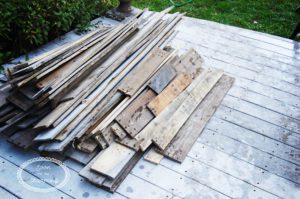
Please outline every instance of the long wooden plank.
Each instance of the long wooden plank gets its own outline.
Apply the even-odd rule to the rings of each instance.
[[[133,137],[140,132],[140,130],[144,128],[154,117],[154,116],[146,107],[149,102],[153,99],[154,99],[156,95],[155,92],[150,89],[142,93],[115,119],[131,137]]]
[[[270,123],[249,115],[230,108],[225,106],[221,105],[215,115],[217,117],[224,120],[242,127],[251,131],[278,141],[287,145],[300,149],[299,144],[299,135]]]
[[[196,103],[198,96],[196,97],[192,91],[196,92],[196,90],[201,90],[199,85],[207,85],[207,89],[206,92],[198,93],[200,96],[204,97],[211,88],[221,76],[222,72],[218,70],[206,70],[198,76],[187,88],[185,91],[184,91],[165,109],[142,130],[135,138],[137,140],[142,140],[140,147],[143,151],[147,149],[150,145],[154,136],[155,132],[162,134],[167,128],[176,130],[175,129],[180,127],[188,116],[186,114],[182,117],[180,122],[176,122],[172,128],[173,124],[170,119],[175,119],[174,114],[177,117],[181,117],[178,111],[182,112],[181,109],[185,110],[186,103],[190,101],[192,105],[198,104]],[[165,142],[171,141],[164,138]],[[193,108],[188,108],[190,112]],[[160,142],[156,138],[157,143]],[[208,81],[208,76],[211,79]],[[176,131],[169,131],[174,133]],[[209,83],[205,83],[207,80]],[[180,105],[184,104],[184,106]]]
[[[220,150],[226,153],[251,164],[263,169],[267,168],[269,172],[286,179],[294,182],[300,185],[300,165],[294,164],[288,161],[283,160],[271,154],[263,152],[259,149],[252,147],[223,135],[211,130],[205,129],[202,134],[197,141],[201,143],[209,146],[215,149]],[[251,156],[247,155],[251,153]],[[254,156],[256,158],[250,158]],[[222,140],[222,142],[219,141]]]
[[[271,123],[277,126],[279,126],[285,129],[295,133],[295,136],[297,133],[299,137],[300,135],[300,121],[272,111],[266,108],[261,107],[259,106],[237,98],[229,96],[225,96],[227,97],[224,100],[223,105],[239,111],[250,115]]]
[[[161,93],[150,102],[147,106],[152,112],[156,116],[176,98],[192,81],[192,79],[189,75],[185,74],[179,74]]]
[[[243,128],[243,127],[237,124],[232,123],[232,122],[221,119],[214,116],[207,125],[206,128],[223,135],[238,141],[249,146],[256,148],[268,154],[271,154],[283,160],[294,163],[300,166],[300,160],[297,156],[297,154],[300,154],[300,150],[294,147],[288,145],[282,142],[276,140],[270,136],[265,136],[264,134],[260,134],[247,128]],[[253,138],[255,138],[255,142],[253,142]]]
[[[189,157],[204,163],[209,166],[213,167],[226,173],[231,175],[236,178],[247,182],[257,187],[275,195],[282,198],[291,198],[296,199],[300,193],[299,186],[294,183],[290,181],[273,174],[269,172],[265,169],[262,169],[229,155],[206,145],[196,142],[189,154]]]
[[[141,159],[131,173],[137,176],[166,190],[168,190],[173,194],[181,198],[212,198],[216,199],[231,198],[221,193],[217,190],[213,189],[186,176],[174,171],[167,167],[160,165],[155,165],[144,160]]]
[[[218,70],[214,71],[210,71],[198,84],[195,88],[189,89],[190,87],[187,88],[188,96],[173,114],[170,118],[165,119],[161,120],[162,124],[158,130],[156,127],[156,132],[152,138],[153,143],[161,149],[164,150],[176,134],[181,127],[200,103],[214,86],[224,73]],[[160,130],[162,131],[157,134]]]
[[[170,158],[179,162],[183,162],[188,153],[202,131],[220,104],[222,100],[228,91],[231,87],[234,81],[234,79],[228,76],[224,75],[220,79],[215,86],[198,106],[192,114],[187,121],[180,129],[176,135],[167,147],[163,152],[163,154]]]
[[[169,57],[172,52],[165,51],[158,48],[154,50],[152,54],[128,75],[127,75],[118,89],[127,95],[132,96],[153,74],[162,62],[168,57]]]
[[[231,198],[269,198],[275,199],[275,198],[279,199],[281,197],[278,197],[273,194],[239,179],[236,178],[224,172],[209,166],[205,164],[190,157],[187,157],[185,161],[181,165],[173,161],[166,158],[161,161],[161,165],[168,168],[172,169],[173,171],[188,177],[204,185],[220,192]]]
[[[91,169],[112,179],[115,179],[127,163],[134,155],[136,152],[133,150],[117,143],[113,143],[101,154],[91,166]]]

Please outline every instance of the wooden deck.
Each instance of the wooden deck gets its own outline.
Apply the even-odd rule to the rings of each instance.
[[[290,40],[266,34],[197,19],[185,18],[178,27],[178,33],[168,41],[173,46],[183,52],[193,47],[205,58],[205,65],[223,69],[227,73],[236,78],[235,84],[223,101],[221,105],[193,147],[185,161],[181,165],[165,158],[158,166],[141,159],[119,188],[114,195],[95,187],[76,174],[83,168],[80,164],[68,159],[64,163],[70,168],[71,180],[63,187],[54,192],[47,193],[47,198],[138,198],[187,198],[191,199],[206,198],[273,198],[298,199],[300,195],[300,43]],[[17,182],[16,172],[19,166],[25,161],[39,155],[32,151],[25,152],[11,145],[1,137],[0,142],[0,195],[5,198],[40,198],[41,194],[30,191]],[[62,40],[53,41],[52,46],[64,43],[77,37],[71,33]],[[32,173],[28,170],[27,175],[33,177]],[[49,50],[46,45],[42,50]]]

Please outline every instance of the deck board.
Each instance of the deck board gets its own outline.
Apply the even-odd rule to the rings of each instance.
[[[141,159],[119,188],[115,194],[108,193],[90,184],[77,174],[84,166],[69,159],[64,161],[65,165],[69,168],[72,175],[71,181],[65,186],[50,194],[48,198],[57,198],[61,196],[65,198],[117,198],[150,198],[198,198],[202,197],[221,198],[286,198],[297,199],[300,193],[300,76],[300,43],[276,36],[221,24],[214,22],[186,17],[177,28],[178,32],[168,43],[183,53],[193,47],[205,60],[204,67],[209,66],[222,69],[228,74],[237,78],[233,87],[228,93],[225,99],[200,136],[186,159],[181,165],[164,158],[158,166]],[[0,159],[3,163],[5,176],[11,176],[24,161],[39,156],[33,151],[25,152],[8,143],[1,136],[0,141]],[[12,178],[8,181],[1,177],[0,184],[0,193],[7,194],[12,197],[39,198],[37,193],[33,193],[23,187],[18,183],[16,178]],[[29,54],[30,58],[67,42],[73,41],[79,38],[73,31],[62,37]],[[117,24],[109,19],[104,19],[105,24]],[[33,175],[29,169],[27,175]],[[21,57],[15,61],[25,58]]]

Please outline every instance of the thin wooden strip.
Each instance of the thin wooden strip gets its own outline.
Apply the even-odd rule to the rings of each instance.
[[[149,89],[142,93],[117,117],[116,120],[125,130],[131,137],[133,137],[140,132],[140,130],[144,128],[154,117],[154,116],[146,107],[146,106],[151,100],[155,98],[156,95],[155,92]]]
[[[136,152],[133,150],[129,148],[119,144],[115,142],[115,143],[111,144],[95,161],[91,166],[91,170],[92,170],[108,177],[112,179],[115,179],[120,173],[124,167],[128,162],[133,157]]]
[[[192,81],[192,79],[189,75],[185,74],[179,74],[161,93],[150,102],[147,106],[151,111],[156,116],[175,99]]]
[[[226,94],[233,84],[234,79],[226,75],[222,75],[224,76],[219,80],[215,86],[198,106],[186,122],[180,129],[176,135],[167,147],[163,152],[163,154],[172,159],[179,162],[183,162],[188,153],[207,123],[214,113],[222,101]]]
[[[172,52],[165,51],[158,48],[153,51],[153,53],[136,68],[128,75],[127,75],[118,89],[127,95],[131,96],[135,94],[139,89],[152,75],[155,71],[166,58],[169,57]]]
[[[158,152],[152,147],[149,151],[148,150],[144,156],[144,159],[154,164],[158,165],[163,158],[165,156],[163,155],[162,154]]]

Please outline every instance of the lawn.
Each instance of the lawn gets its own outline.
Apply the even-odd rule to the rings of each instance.
[[[209,20],[240,27],[268,33],[284,37],[289,37],[291,34],[300,18],[294,11],[299,5],[299,0],[192,0],[192,2],[183,6],[175,8],[172,12],[186,12],[186,15],[192,17]],[[171,4],[169,0],[133,0],[133,6],[140,8],[148,7],[150,10],[159,11],[170,6]],[[181,2],[187,0],[172,0],[175,2]]]

